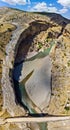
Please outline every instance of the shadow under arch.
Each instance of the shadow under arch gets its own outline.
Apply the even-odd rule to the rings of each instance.
[[[40,32],[45,31],[51,26],[51,24],[46,22],[47,21],[42,21],[36,20],[38,21],[34,21],[30,23],[28,28],[21,33],[23,34],[21,34],[19,39],[15,47],[15,57],[14,64],[12,72],[12,77],[14,85],[14,86],[13,90],[14,88],[15,97],[15,101],[18,105],[19,104],[27,110],[28,110],[27,106],[22,102],[22,96],[19,86],[19,79],[21,75],[22,68],[26,57],[30,47],[31,47],[33,40]],[[19,66],[18,70],[16,70],[16,67]]]

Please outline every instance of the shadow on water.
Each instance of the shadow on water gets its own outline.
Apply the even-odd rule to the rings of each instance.
[[[22,96],[19,86],[19,82],[17,80],[13,79],[15,87],[14,88],[15,94],[15,98],[16,104],[20,104],[20,106],[24,107],[25,110],[28,110],[27,106],[22,102]]]

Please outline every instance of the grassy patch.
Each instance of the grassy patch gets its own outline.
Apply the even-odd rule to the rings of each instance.
[[[43,46],[41,42],[38,42],[38,49],[41,49]]]
[[[65,110],[68,111],[70,110],[70,107],[65,107]]]
[[[69,68],[70,64],[70,59],[67,64]]]

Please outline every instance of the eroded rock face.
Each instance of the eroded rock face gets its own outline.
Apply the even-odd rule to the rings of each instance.
[[[28,95],[32,101],[36,105],[42,109],[45,107],[43,111],[44,113],[60,115],[61,114],[70,114],[70,107],[68,107],[70,103],[70,30],[69,32],[70,25],[70,21],[57,14],[48,14],[44,15],[22,12],[15,10],[7,8],[2,8],[4,9],[0,9],[0,26],[4,27],[3,26],[4,22],[9,23],[16,26],[15,31],[13,30],[12,34],[7,32],[4,33],[4,38],[6,37],[7,40],[5,40],[7,44],[8,39],[10,41],[6,47],[6,53],[5,52],[5,51],[0,50],[2,55],[6,54],[5,58],[1,57],[1,62],[3,59],[3,62],[0,67],[1,68],[2,66],[2,70],[0,72],[0,77],[2,88],[0,86],[0,92],[1,92],[3,96],[3,101],[1,105],[0,103],[1,107],[3,105],[3,111],[1,111],[0,115],[1,117],[4,113],[4,117],[8,117],[8,115],[4,110],[5,110],[10,114],[9,116],[21,116],[26,115],[26,108],[24,111],[24,107],[20,105],[20,104],[17,99],[17,97],[19,95],[20,91],[19,92],[17,96],[16,92],[18,88],[17,86],[22,82],[20,81],[24,81],[26,88],[25,86]],[[51,55],[51,61],[49,60],[48,64],[47,65],[48,58],[49,56],[42,59],[35,59],[34,61],[30,61],[27,63],[23,61],[27,59],[25,58],[29,58],[34,55],[41,51],[43,52],[45,48],[49,47],[49,45],[52,41],[53,40],[58,44],[53,47]],[[31,124],[24,123],[20,123],[18,124],[7,124],[1,127],[0,125],[0,129],[7,129],[13,129],[12,128],[21,130],[22,129],[26,129],[35,130],[40,129],[40,127],[37,123]],[[56,124],[52,123],[48,123],[48,130],[54,129],[58,128],[57,127],[59,123],[59,129],[62,129],[62,125],[66,125],[63,129],[68,130],[69,122],[68,124],[62,123],[61,122]],[[19,64],[21,64],[21,68],[22,68],[19,74],[17,73],[15,74],[16,69],[18,65],[20,70],[20,66]],[[13,81],[13,76],[18,82],[19,80],[19,84],[16,85],[16,89],[15,90],[15,85]],[[52,82],[51,86],[50,87],[51,73],[51,62],[52,60]],[[28,75],[27,80],[24,77],[28,74],[28,70],[33,72],[31,74],[29,71],[30,75]],[[40,89],[42,94],[42,98],[39,93]],[[49,99],[45,100],[49,93]],[[52,85],[52,97],[51,94],[51,87]],[[46,75],[49,73],[50,74],[47,78]],[[0,37],[1,42],[3,38]],[[30,64],[30,69],[28,64],[28,63]],[[44,104],[43,106],[43,101],[45,101]],[[36,94],[36,92],[37,88],[38,90]],[[45,93],[45,90],[49,90],[47,91]],[[2,97],[0,96],[1,101]],[[17,75],[17,79],[16,77],[15,75]],[[29,76],[31,76],[30,78],[29,80]],[[51,95],[51,99],[50,101],[50,97]],[[38,85],[39,83],[40,87]],[[32,89],[33,86],[34,89]],[[30,91],[32,92],[31,94]],[[37,97],[34,96],[36,95]],[[24,95],[23,98],[24,100]]]
[[[31,55],[37,54],[37,53],[41,51],[43,52],[46,47],[47,49],[52,41],[56,41],[56,43],[59,43],[57,47],[58,48],[60,45],[61,44],[61,46],[65,46],[61,43],[64,43],[64,41],[69,44],[69,29],[68,31],[69,25],[69,20],[67,20],[55,14],[55,20],[54,18],[54,14],[50,16],[49,15],[49,14],[46,16],[35,14],[30,14],[17,11],[16,10],[14,11],[10,9],[9,8],[9,13],[7,8],[6,11],[6,17],[3,17],[2,19],[3,14],[2,13],[1,19],[1,23],[7,21],[8,23],[8,21],[13,24],[17,27],[15,31],[12,32],[12,36],[11,36],[9,44],[6,47],[6,51],[7,55],[3,62],[3,66],[2,81],[2,88],[4,97],[3,98],[3,107],[9,111],[9,113],[13,113],[14,112],[12,111],[17,111],[17,106],[15,100],[16,98],[14,88],[13,79],[12,81],[13,73],[12,75],[13,69],[15,72],[15,66],[17,66],[21,61],[23,64],[23,66],[21,68],[20,74],[17,74],[18,78],[18,82],[19,80],[19,78],[23,76],[22,72],[24,67],[24,60]],[[39,73],[35,70],[34,74],[33,72],[33,78],[32,76],[30,81],[29,79],[28,82],[26,84],[26,90],[32,101],[32,97],[30,96],[28,84],[29,84],[29,86],[34,83],[33,87],[36,84],[33,82],[37,74],[39,78],[40,73],[41,75],[41,70],[39,67]],[[61,51],[55,48],[53,50],[52,58],[51,58],[53,62],[55,55],[57,60],[58,62],[62,60],[59,60],[62,59],[60,55],[59,59],[58,61],[57,56],[60,52]],[[58,72],[56,68],[54,67],[54,63],[52,69],[55,68],[54,74],[56,78],[56,80],[58,80],[57,73]],[[37,105],[41,106],[42,105],[37,103],[34,97],[34,103],[38,104]],[[55,82],[54,77],[52,83],[54,87]],[[45,76],[42,75],[41,79],[42,78],[46,81]],[[41,80],[40,78],[37,83],[37,87],[39,82],[40,83]],[[50,108],[48,112],[48,114],[50,110],[52,105],[50,105]],[[66,58],[69,59],[68,57],[69,51]],[[55,109],[57,109],[57,105],[55,105]],[[66,96],[66,89],[64,92]],[[33,67],[35,64],[33,63],[32,64]],[[38,64],[37,63],[35,67],[36,68]],[[63,74],[61,71],[61,70],[58,71]],[[12,93],[12,99],[10,93]],[[12,106],[14,106],[12,109],[11,111],[11,108]],[[12,103],[10,103],[10,98],[11,100]],[[47,59],[45,63],[47,64]],[[42,62],[42,59],[39,60]],[[46,72],[43,74],[46,75]],[[22,107],[23,111],[25,110]],[[67,70],[68,71],[69,71],[68,67]],[[31,84],[31,80],[33,80],[32,82]],[[41,81],[41,85],[42,87],[42,83]],[[63,84],[65,84],[65,82],[62,83]],[[61,92],[62,91],[63,90],[60,89]],[[65,105],[65,101],[64,103],[63,105]],[[51,113],[53,113],[52,111],[51,109]],[[45,68],[47,66],[46,64]],[[67,75],[69,74],[67,73],[66,73]],[[60,78],[59,82],[61,80]],[[55,52],[56,49],[56,54]],[[68,64],[69,66],[69,61]],[[47,70],[50,71],[52,70]],[[47,85],[47,80],[46,83]],[[10,87],[5,87],[8,86]],[[35,94],[35,89],[34,92]],[[61,106],[62,102],[60,105]],[[56,70],[56,74],[55,72]],[[61,85],[61,81],[60,83]],[[65,88],[67,88],[66,86]],[[57,89],[56,91],[58,91]],[[55,93],[54,91],[53,93]],[[61,93],[62,96],[62,92]],[[10,105],[11,107],[9,107]],[[54,113],[56,113],[55,111]],[[58,111],[57,113],[59,113]],[[11,114],[13,115],[15,114]],[[69,50],[69,47],[68,48]],[[63,48],[62,49],[63,51]],[[44,58],[43,59],[44,61]],[[14,74],[15,76],[15,73]],[[49,78],[50,80],[50,77]],[[69,81],[68,82],[69,84]],[[59,88],[59,85],[58,86]],[[44,87],[45,89],[45,86]],[[56,87],[55,88],[56,90]],[[45,96],[46,98],[46,95]],[[55,103],[55,100],[54,101]]]
[[[53,27],[52,26],[51,24],[48,24],[44,21],[37,20],[29,24],[27,28],[25,28],[23,32],[21,29],[22,28],[16,30],[15,33],[16,34],[12,36],[17,38],[15,40],[15,44],[12,43],[13,46],[13,48],[11,47],[9,43],[9,46],[7,46],[7,51],[8,55],[5,62],[6,66],[10,66],[9,67],[8,69],[13,66],[11,66],[13,59],[14,61],[13,81],[14,79],[17,80],[19,83],[20,75],[22,78],[20,79],[24,79],[26,77],[23,75],[27,75],[32,71],[34,71],[32,75],[25,84],[26,91],[29,97],[33,102],[36,105],[42,109],[49,105],[49,103],[51,95],[51,73],[52,65],[50,59],[48,57],[39,59],[36,62],[35,60],[30,62],[24,62],[28,56],[29,58],[32,51],[32,54],[34,51],[34,54],[44,50],[44,49],[42,50],[44,44],[46,44],[45,48],[48,48],[46,47],[50,46],[51,41],[45,41],[48,36],[49,35],[49,38],[52,38],[47,31],[49,26]],[[9,84],[9,93],[11,88],[11,93],[13,93],[13,101],[11,101],[12,103],[14,102],[16,104],[15,100],[19,94],[16,93],[18,93],[14,87],[12,91],[12,86],[10,89],[10,85],[13,85],[9,83],[11,82],[9,81],[6,82]],[[9,97],[7,92],[7,97],[5,94],[4,97],[4,108],[6,107],[10,113],[9,106],[12,104],[10,104],[10,100],[5,101],[6,98]],[[35,40],[34,40],[36,36],[42,34],[43,30],[46,35],[44,36],[43,41],[45,42],[41,43],[40,44],[40,40],[36,39],[36,43]],[[14,66],[17,66],[21,63],[22,63],[21,68],[21,70],[19,65],[19,71],[18,68]],[[9,70],[6,69],[7,74],[9,75]],[[16,54],[15,59],[13,58],[14,54]],[[3,93],[5,90],[5,86],[3,89]],[[14,108],[15,110],[17,105],[13,105],[15,106]],[[17,77],[14,75],[18,75],[17,76],[18,79],[14,78]],[[15,68],[17,68],[17,70],[15,73]],[[33,50],[30,49],[31,45]],[[17,94],[17,95],[15,97],[14,93]],[[33,45],[33,39],[35,43]],[[8,75],[8,79],[10,80],[10,78]],[[39,92],[41,92],[41,97],[39,93]],[[20,103],[22,99],[21,100],[21,96],[19,104]],[[10,58],[10,61],[6,63],[7,62]],[[56,39],[56,34],[55,36],[55,41]],[[38,48],[40,50],[37,50],[37,46]],[[11,55],[12,53],[12,57],[11,59]],[[39,26],[38,27],[38,28],[35,27]],[[14,41],[14,37],[13,40],[13,42]],[[17,73],[18,71],[19,73],[19,74]],[[15,92],[14,92],[14,88],[15,90]],[[10,51],[9,49],[10,46]],[[14,50],[15,47],[15,52]],[[4,76],[3,79],[4,81]],[[48,34],[47,36],[47,32]],[[15,83],[14,86],[15,87]],[[40,84],[40,88],[39,86]],[[36,92],[37,90],[37,94]],[[6,84],[5,85],[6,87]]]

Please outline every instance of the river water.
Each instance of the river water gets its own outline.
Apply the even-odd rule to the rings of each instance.
[[[37,114],[37,112],[34,108],[37,104],[37,106],[39,109],[39,116],[43,116],[41,112],[42,108],[46,107],[46,103],[48,106],[49,100],[50,102],[51,90],[51,69],[52,65],[49,55],[48,55],[51,49],[50,48],[44,51],[46,52],[43,53],[39,53],[39,55],[35,55],[35,56],[29,59],[24,62],[14,65],[13,73],[14,87],[15,92],[17,101],[18,103],[23,104],[23,107],[28,110],[30,114]],[[39,123],[40,129],[43,130],[47,130],[47,123]]]

